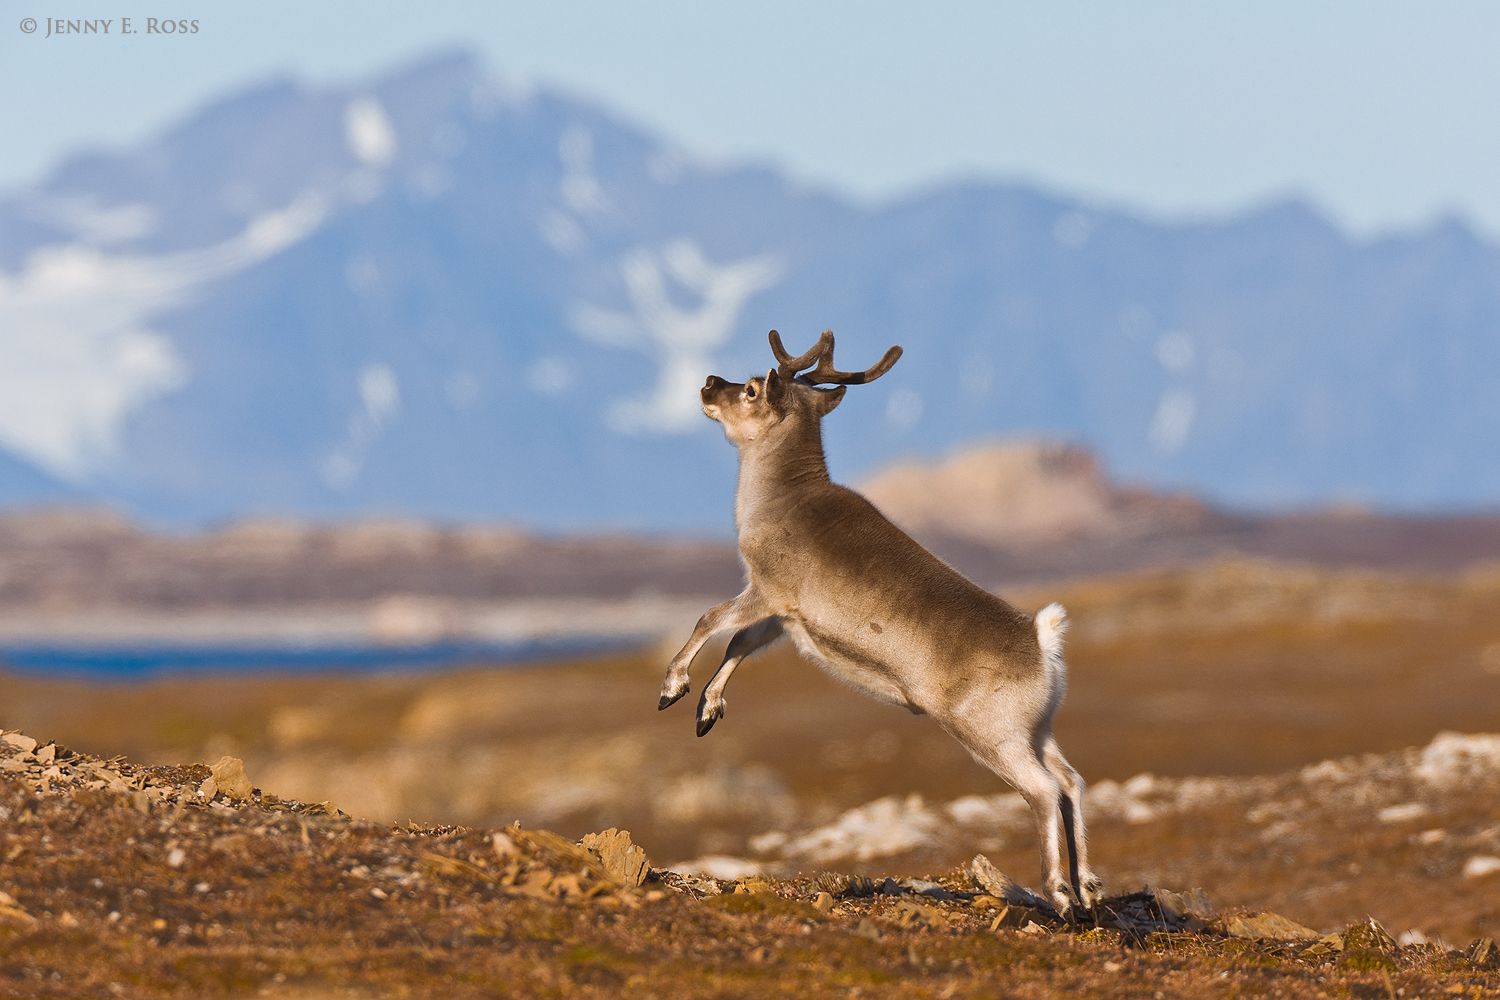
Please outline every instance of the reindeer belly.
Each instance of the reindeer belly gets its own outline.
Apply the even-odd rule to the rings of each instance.
[[[879,701],[902,706],[918,713],[922,711],[911,699],[889,669],[866,651],[857,648],[834,635],[811,628],[801,618],[783,614],[783,627],[802,655],[831,675]]]

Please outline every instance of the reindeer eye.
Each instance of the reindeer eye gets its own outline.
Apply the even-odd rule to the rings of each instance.
[[[744,398],[752,400],[758,396],[759,392],[756,382],[747,382],[744,391]]]

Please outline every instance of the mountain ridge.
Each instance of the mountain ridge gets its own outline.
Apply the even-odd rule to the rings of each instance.
[[[87,493],[164,524],[202,524],[237,516],[400,516],[520,521],[545,530],[729,531],[734,455],[696,411],[695,386],[711,371],[734,379],[770,366],[764,329],[776,325],[794,344],[832,326],[848,365],[902,341],[907,358],[878,386],[853,393],[826,427],[834,475],[856,481],[896,455],[940,453],[999,434],[1034,433],[1088,444],[1127,478],[1237,506],[1282,508],[1358,499],[1381,507],[1440,511],[1495,507],[1500,471],[1471,457],[1500,449],[1500,395],[1486,391],[1500,359],[1500,251],[1455,219],[1398,234],[1355,239],[1301,198],[1218,218],[1167,223],[1034,187],[971,179],[942,183],[863,205],[763,165],[709,164],[600,104],[557,91],[502,86],[471,57],[447,53],[350,85],[302,84],[285,78],[214,101],[132,150],[72,157],[34,188],[0,200],[0,340],[20,353],[0,389],[37,395],[33,409],[0,406],[0,445]],[[29,498],[3,480],[0,497]]]

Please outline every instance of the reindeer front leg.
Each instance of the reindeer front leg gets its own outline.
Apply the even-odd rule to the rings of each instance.
[[[694,657],[715,633],[731,629],[741,629],[766,617],[767,611],[759,594],[750,586],[733,600],[712,607],[701,616],[687,642],[673,658],[667,670],[657,710],[664,710],[689,692],[689,670]]]
[[[784,631],[779,617],[771,616],[741,629],[733,636],[726,650],[724,659],[711,681],[705,688],[699,704],[696,730],[699,737],[703,737],[724,714],[725,703],[723,693],[731,676],[740,663],[750,655],[780,638]]]

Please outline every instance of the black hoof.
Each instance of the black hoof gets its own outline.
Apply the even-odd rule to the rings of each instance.
[[[664,710],[677,702],[688,693],[688,689],[684,688],[681,692],[676,695],[671,697],[663,696],[659,699],[658,707],[658,711]]]
[[[721,716],[720,714],[716,714],[706,719],[698,719],[696,727],[696,732],[698,737],[703,737],[710,731]]]

